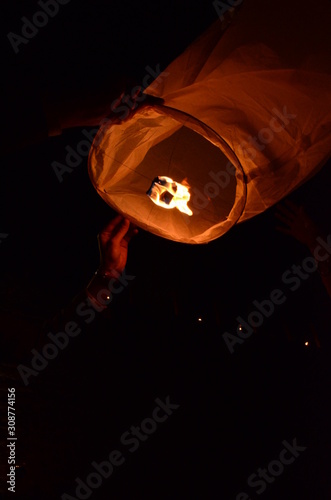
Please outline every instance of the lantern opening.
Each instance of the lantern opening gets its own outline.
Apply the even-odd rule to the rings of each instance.
[[[117,212],[123,214],[138,226],[155,234],[178,242],[194,244],[206,243],[222,235],[237,222],[244,208],[246,199],[246,189],[243,170],[234,153],[218,134],[194,118],[177,110],[160,105],[147,105],[135,111],[128,121],[122,123],[106,124],[95,137],[89,160],[90,173],[92,181],[102,198]]]

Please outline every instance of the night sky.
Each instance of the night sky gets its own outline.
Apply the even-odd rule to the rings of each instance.
[[[134,500],[138,499],[275,500],[286,499],[327,500],[331,495],[330,472],[330,300],[316,271],[294,291],[282,277],[284,272],[301,263],[310,254],[302,244],[276,230],[274,207],[235,228],[219,239],[205,245],[186,245],[169,241],[140,230],[130,245],[127,273],[136,277],[106,310],[26,388],[17,382],[19,459],[26,464],[22,473],[22,496],[18,482],[16,498],[31,500],[59,499],[65,493],[75,499],[76,477],[84,481],[93,470],[92,462],[107,461],[112,450],[120,450],[124,461],[86,498]],[[8,82],[3,104],[10,126],[4,123],[1,192],[1,245],[1,361],[17,366],[15,357],[7,359],[16,343],[34,338],[37,326],[50,319],[86,286],[99,264],[97,234],[115,214],[92,187],[87,170],[87,157],[60,182],[51,166],[54,161],[65,163],[67,145],[75,149],[82,138],[82,128],[69,129],[61,135],[19,147],[11,133],[29,134],[29,94],[47,88],[65,100],[76,94],[80,106],[100,92],[108,106],[107,85],[113,94],[122,76],[139,85],[147,65],[165,67],[218,16],[211,2],[112,2],[72,0],[15,55],[6,37],[9,30],[20,34],[22,15],[30,19],[39,7],[36,2],[4,2],[3,40],[5,51],[3,78]],[[307,212],[329,234],[331,208],[330,160],[316,176],[288,197],[305,208]],[[275,289],[281,290],[286,298],[242,344],[236,344],[231,354],[222,335],[227,332],[235,335],[239,316],[246,321],[258,302],[268,300]],[[156,406],[168,399],[176,407],[134,451],[120,437],[152,415]],[[290,465],[260,488],[248,485],[248,478],[278,459],[286,443],[292,445],[295,439],[302,450]]]

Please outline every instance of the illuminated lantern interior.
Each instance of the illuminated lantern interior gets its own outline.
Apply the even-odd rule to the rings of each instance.
[[[212,131],[208,131],[208,140],[205,136],[207,132],[196,120],[161,106],[145,106],[137,111],[128,121],[103,128],[100,132],[100,138],[96,137],[90,156],[90,175],[97,190],[107,203],[139,226],[160,236],[185,243],[204,243],[220,236],[236,223],[244,209],[246,193],[241,166],[229,147]],[[237,166],[238,172],[233,166],[233,175],[227,173],[226,180],[222,175],[231,166],[230,157]],[[112,147],[119,144],[125,134],[123,147]],[[156,178],[166,179],[161,184],[154,182]],[[240,196],[235,194],[239,185]]]

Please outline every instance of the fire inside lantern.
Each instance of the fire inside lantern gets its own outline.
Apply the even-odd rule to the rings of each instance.
[[[194,215],[192,211],[187,205],[190,199],[190,194],[187,186],[179,183],[168,177],[164,176],[159,176],[154,179],[150,188],[146,193],[155,204],[164,208],[169,209],[177,208],[181,212],[190,216]]]

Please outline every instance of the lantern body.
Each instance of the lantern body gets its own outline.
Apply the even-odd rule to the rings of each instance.
[[[303,8],[302,1],[290,0],[286,14],[278,10],[277,1],[271,0],[266,10],[260,0],[254,2],[247,0],[237,17],[224,34],[219,20],[167,68],[146,90],[146,94],[162,99],[163,104],[142,106],[127,120],[121,123],[109,123],[102,126],[92,145],[89,160],[90,177],[97,190],[108,204],[141,227],[163,237],[186,243],[206,243],[224,234],[235,224],[262,212],[279,201],[316,173],[329,158],[331,146],[331,41],[327,35],[331,12],[330,2],[322,0],[313,12]],[[152,182],[157,176],[166,176],[175,182],[187,184],[190,195],[188,206],[193,215],[155,205],[147,195]]]

